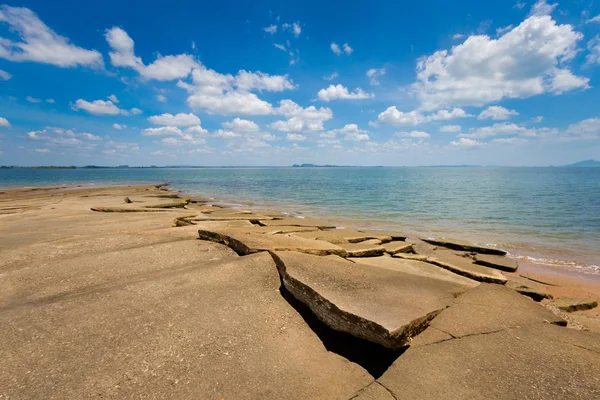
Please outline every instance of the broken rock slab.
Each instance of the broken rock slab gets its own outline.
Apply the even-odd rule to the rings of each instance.
[[[320,229],[334,229],[337,227],[335,225],[319,219],[307,218],[288,218],[276,219],[271,218],[259,221],[262,225],[275,227],[276,226],[295,226],[312,227],[316,227]]]
[[[336,245],[318,240],[312,240],[290,235],[268,235],[261,233],[253,232],[253,228],[245,229],[233,229],[217,229],[207,230],[199,229],[199,235],[200,239],[207,240],[226,245],[231,248],[237,253],[241,255],[245,255],[265,251],[294,251],[321,256],[335,254],[343,257],[347,256],[347,251]]]
[[[598,349],[600,335],[589,332],[578,331],[549,324],[540,323],[483,334],[467,336],[459,339],[445,340],[433,344],[408,348],[377,381],[387,388],[398,399],[498,400],[513,399],[600,399],[600,353]]]
[[[336,245],[344,249],[349,257],[375,257],[383,255],[385,252],[385,248],[378,244],[372,244],[362,242],[358,243],[340,243]]]
[[[545,299],[551,299],[553,296],[540,289],[537,289],[511,279],[510,278],[506,284],[506,287],[510,288],[525,296],[529,297],[536,301],[541,301]]]
[[[470,252],[475,252],[483,254],[499,255],[503,256],[506,255],[506,251],[499,249],[476,245],[468,242],[458,240],[443,238],[437,239],[420,239],[425,242],[433,245],[440,246],[455,250]]]
[[[413,245],[410,243],[405,242],[401,241],[391,241],[393,242],[384,243],[383,246],[386,252],[387,253],[393,255],[399,253],[412,253],[413,249]]]
[[[473,260],[469,257],[464,257],[457,255],[450,251],[445,250],[441,251],[436,250],[433,256],[428,257],[426,261],[433,264],[461,275],[483,282],[494,283],[503,285],[507,282],[507,278],[502,273],[497,270],[473,263]]]
[[[326,241],[334,244],[349,243],[357,243],[372,239],[377,239],[383,242],[389,242],[393,239],[389,236],[375,234],[343,229],[334,229],[336,230],[331,230],[295,233],[296,236],[302,237],[308,239],[314,239]]]
[[[596,300],[588,298],[575,298],[563,297],[555,300],[552,304],[561,310],[567,312],[572,312],[592,309],[598,306],[598,304]]]
[[[504,256],[484,254],[478,254],[474,256],[475,263],[481,265],[500,270],[508,272],[515,272],[518,268],[518,264],[517,260]]]
[[[307,305],[320,320],[333,329],[394,349],[402,348],[410,339],[427,327],[429,321],[450,304],[456,295],[465,291],[468,287],[454,282],[382,268],[374,268],[368,265],[348,261],[334,256],[320,257],[294,252],[272,252],[285,289],[298,300]]]

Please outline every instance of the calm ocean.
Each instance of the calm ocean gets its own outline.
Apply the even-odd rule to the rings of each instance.
[[[447,167],[341,168],[211,168],[189,169],[85,169],[63,170],[0,169],[0,187],[66,184],[91,184],[95,185],[155,182],[170,182],[176,189],[191,194],[212,197],[224,203],[273,208],[301,216],[330,217],[347,226],[395,230],[418,236],[446,236],[506,248],[513,256],[527,257],[537,263],[553,265],[600,275],[600,168],[473,168]]]

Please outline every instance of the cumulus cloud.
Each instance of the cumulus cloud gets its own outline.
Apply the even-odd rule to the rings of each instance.
[[[471,149],[484,146],[486,144],[472,139],[464,138],[460,138],[459,140],[450,142],[451,147],[466,149]]]
[[[426,139],[431,137],[431,135],[426,132],[420,131],[412,131],[410,132],[399,132],[395,133],[395,136],[400,137],[413,138]]]
[[[12,78],[12,75],[9,73],[3,70],[0,70],[0,80],[8,80]]]
[[[331,81],[339,77],[339,74],[337,72],[333,72],[332,74],[324,76],[323,77],[324,80]]]
[[[188,91],[189,95],[187,102],[189,106],[195,109],[204,109],[211,114],[230,115],[267,115],[273,113],[273,108],[271,104],[258,98],[251,90],[269,91],[278,92],[295,88],[294,83],[286,76],[270,75],[260,72],[249,72],[242,70],[235,76],[228,74],[222,74],[201,65],[192,71],[192,85],[179,80],[178,86]]]
[[[165,103],[167,100],[166,96],[165,96],[162,94],[157,94],[155,97],[156,100],[162,103]]]
[[[266,32],[272,35],[276,33],[278,28],[278,26],[274,24],[268,26],[262,29]]]
[[[442,120],[449,120],[457,118],[472,117],[461,108],[456,108],[449,110],[438,110],[437,112],[427,115],[425,115],[420,112],[415,110],[408,112],[402,112],[397,109],[396,106],[392,106],[378,115],[378,122],[386,124],[397,125],[417,125],[433,121]]]
[[[233,120],[228,122],[221,123],[223,127],[230,130],[234,132],[247,133],[252,133],[259,132],[260,128],[255,122],[248,120],[237,118]]]
[[[157,59],[149,65],[145,65],[140,57],[135,56],[134,49],[134,41],[122,28],[114,27],[106,31],[105,37],[112,50],[109,54],[112,65],[116,67],[123,67],[132,68],[144,78],[150,80],[166,81],[180,79],[187,77],[193,69],[199,65],[191,55],[186,54],[162,56],[158,55]]]
[[[199,125],[195,125],[183,130],[175,126],[163,126],[155,128],[147,128],[142,131],[142,136],[157,137],[165,137],[159,141],[160,143],[168,145],[179,145],[186,144],[201,145],[206,143],[205,137],[208,133],[208,131]]]
[[[586,64],[600,64],[600,35],[597,35],[587,43],[587,48],[589,53],[586,57]]]
[[[113,128],[119,130],[127,128],[127,126],[122,124],[114,123],[113,126]]]
[[[286,135],[286,138],[291,141],[305,141],[307,140],[306,136],[305,136],[301,134],[290,133]]]
[[[512,115],[520,115],[516,110],[509,110],[503,107],[499,106],[490,106],[479,114],[477,118],[481,120],[482,119],[503,120],[509,119]]]
[[[330,48],[334,54],[338,55],[338,56],[342,54],[342,51],[339,45],[334,42],[333,41],[330,45]]]
[[[343,51],[348,55],[350,55],[352,54],[354,50],[347,44],[349,43],[344,43],[343,47]]]
[[[320,137],[323,138],[320,142],[322,144],[331,144],[338,143],[340,142],[336,139],[338,135],[343,137],[344,140],[359,141],[368,141],[370,138],[367,130],[363,130],[359,128],[357,124],[348,124],[341,128],[330,130],[324,133],[320,134]]]
[[[496,39],[483,35],[470,36],[462,43],[449,50],[441,50],[418,60],[417,67],[417,81],[412,87],[424,109],[435,109],[450,106],[480,106],[506,98],[524,98],[548,92],[557,94],[570,90],[587,88],[589,79],[573,75],[566,65],[577,53],[577,42],[584,36],[574,30],[571,25],[559,25],[548,15],[544,15],[541,11],[537,11],[518,26]]]
[[[0,127],[5,128],[10,128],[11,126],[11,125],[7,119],[3,117],[0,117]]]
[[[452,37],[453,40],[458,40],[463,38],[466,36],[463,34],[456,33],[458,34],[454,34]]]
[[[72,44],[66,37],[60,36],[43,23],[34,12],[27,8],[11,7],[3,4],[0,8],[0,22],[7,23],[12,31],[16,32],[19,37],[19,41],[14,41],[7,38],[0,37],[0,57],[11,61],[22,62],[28,61],[49,64],[61,67],[69,67],[84,66],[100,68],[104,66],[102,56],[97,50],[87,50]]]
[[[31,103],[38,103],[42,102],[42,100],[38,98],[35,98],[31,96],[26,96],[25,100]]]
[[[379,78],[380,77],[386,74],[386,69],[384,68],[376,69],[378,68],[371,68],[373,69],[369,69],[366,73],[366,75],[369,79],[369,83],[374,86],[378,86],[380,85]]]
[[[323,122],[332,118],[333,116],[331,109],[323,107],[319,108],[312,106],[307,108],[303,108],[291,100],[281,100],[278,108],[274,110],[276,114],[283,115],[289,119],[274,122],[271,126],[274,129],[284,132],[315,132],[324,130]]]
[[[531,16],[539,16],[550,15],[558,5],[559,4],[549,4],[544,0],[538,0],[532,7],[529,14]]]
[[[461,132],[462,128],[460,125],[444,125],[439,128],[439,131],[445,133],[456,133]]]
[[[374,94],[365,92],[360,88],[356,88],[354,92],[350,92],[347,88],[340,84],[336,85],[330,85],[328,88],[319,90],[317,95],[320,100],[328,102],[334,100],[338,99],[347,100],[354,100],[369,99],[374,97]]]
[[[130,108],[129,112],[134,115],[138,115],[144,113],[139,108],[135,108],[135,107],[131,109]]]
[[[115,104],[119,103],[119,101],[116,95],[112,94],[107,97],[107,98]]]
[[[47,127],[42,130],[31,131],[26,134],[25,138],[36,141],[42,142],[46,145],[52,147],[66,147],[77,148],[83,150],[91,150],[97,147],[97,142],[102,140],[102,138],[96,135],[86,132],[80,133],[73,129],[66,129],[55,127]]]
[[[586,21],[586,23],[600,23],[600,14]]]
[[[119,109],[114,103],[109,100],[106,101],[102,100],[95,100],[91,102],[82,99],[78,99],[72,107],[75,110],[84,110],[91,114],[98,115],[116,115],[123,114],[123,110]]]
[[[183,113],[179,113],[175,115],[168,113],[164,113],[166,114],[152,116],[147,119],[151,124],[161,125],[184,127],[202,124],[199,118],[192,113],[187,114]]]

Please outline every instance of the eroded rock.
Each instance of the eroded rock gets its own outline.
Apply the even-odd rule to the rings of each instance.
[[[319,219],[307,218],[286,218],[280,219],[266,218],[260,220],[260,223],[265,226],[275,227],[278,226],[293,226],[312,227],[316,227],[320,229],[335,229],[336,226],[325,221]]]
[[[593,299],[587,298],[578,298],[563,297],[556,299],[553,303],[556,307],[563,311],[568,312],[572,312],[591,309],[597,307],[598,305],[597,301]]]
[[[507,280],[499,271],[473,263],[473,260],[469,257],[464,257],[453,253],[449,251],[435,251],[433,256],[428,257],[426,261],[451,271],[458,274],[483,282],[502,284],[506,284]]]
[[[477,245],[467,242],[458,240],[443,238],[439,238],[437,239],[422,239],[423,241],[433,245],[440,246],[455,250],[470,252],[476,252],[482,254],[500,255],[502,256],[507,254],[504,250],[482,246]]]
[[[494,255],[486,254],[476,254],[474,257],[475,263],[481,265],[500,270],[508,272],[515,272],[518,268],[518,264],[517,260],[509,258],[505,256]]]
[[[393,255],[399,253],[412,253],[413,251],[413,245],[410,243],[403,242],[399,241],[395,241],[383,244],[383,246],[386,252]]]
[[[382,345],[392,349],[397,349],[403,346],[414,336],[423,330],[431,319],[452,302],[455,296],[469,288],[454,282],[382,268],[376,268],[360,263],[353,263],[335,256],[320,257],[294,252],[272,252],[284,286],[294,297],[309,307],[319,319],[332,328]]]

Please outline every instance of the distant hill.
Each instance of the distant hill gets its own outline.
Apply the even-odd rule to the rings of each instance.
[[[600,167],[600,161],[590,160],[587,160],[579,162],[572,164],[566,165],[566,167]]]

